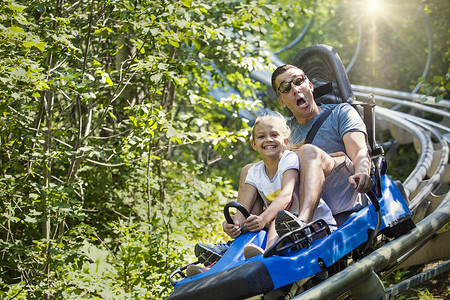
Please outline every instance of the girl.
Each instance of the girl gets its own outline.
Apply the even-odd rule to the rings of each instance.
[[[246,225],[251,232],[257,232],[267,226],[268,230],[266,248],[270,247],[279,237],[276,232],[274,219],[279,211],[285,210],[296,216],[299,212],[298,190],[299,172],[299,163],[297,154],[287,149],[289,141],[290,130],[282,116],[278,114],[258,117],[253,127],[250,140],[252,146],[261,156],[262,160],[250,167],[245,182],[246,186],[244,192],[242,204],[248,211],[252,211],[259,193],[263,201],[264,210],[259,214],[252,214],[246,220],[241,213],[237,212],[234,219],[235,225],[224,224],[224,231],[234,239],[240,234],[241,225]],[[331,212],[325,202],[321,199],[313,219],[322,219],[329,224],[336,224]],[[263,254],[264,250],[256,245],[249,244],[244,247],[244,257],[248,258],[258,255]]]
[[[268,227],[266,249],[276,242],[279,237],[276,231],[281,235],[293,229],[307,225],[296,217],[299,213],[298,189],[299,173],[299,162],[297,154],[287,149],[289,142],[290,130],[283,116],[279,114],[258,117],[252,129],[250,140],[252,146],[261,156],[262,160],[254,164],[249,168],[245,183],[245,188],[241,203],[248,211],[253,213],[247,219],[238,211],[234,217],[234,225],[223,222],[223,229],[231,238],[235,239],[240,235],[242,226],[246,225],[251,232],[256,232]],[[330,230],[336,229],[336,223],[329,208],[321,198],[312,220],[322,219],[329,224]],[[264,253],[264,249],[254,244],[249,243],[244,248],[244,257],[247,259]],[[210,267],[201,267],[194,265],[189,265],[185,273],[189,277],[205,271]],[[277,227],[276,229],[274,220],[278,213]],[[258,193],[263,203],[259,202]],[[209,248],[203,251],[210,252]]]

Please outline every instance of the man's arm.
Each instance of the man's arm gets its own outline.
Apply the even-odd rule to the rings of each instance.
[[[360,131],[351,131],[344,134],[343,139],[347,154],[353,163],[355,172],[354,175],[349,177],[349,182],[358,192],[363,193],[367,192],[373,187],[373,182],[370,176],[370,167],[371,163],[366,142],[366,137],[364,133]]]

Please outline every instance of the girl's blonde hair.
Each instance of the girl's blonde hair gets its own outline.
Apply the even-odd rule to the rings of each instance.
[[[284,136],[289,138],[290,136],[291,131],[289,127],[288,127],[285,119],[281,114],[277,113],[272,113],[274,114],[269,114],[257,117],[257,118],[252,128],[251,133],[250,140],[252,144],[254,141],[255,130],[256,126],[263,122],[267,121],[271,121],[278,122],[282,125],[283,131],[281,132]]]

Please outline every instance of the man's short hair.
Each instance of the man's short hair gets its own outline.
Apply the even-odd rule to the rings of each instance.
[[[276,95],[278,95],[278,87],[275,86],[275,81],[278,76],[282,74],[288,70],[293,68],[301,70],[301,69],[293,65],[287,64],[280,66],[272,73],[272,76],[271,81],[272,87]]]

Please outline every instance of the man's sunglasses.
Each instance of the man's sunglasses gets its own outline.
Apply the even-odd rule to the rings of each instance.
[[[303,74],[297,76],[290,81],[286,82],[282,82],[278,88],[278,90],[282,93],[286,93],[290,91],[291,87],[291,83],[292,83],[296,86],[300,86],[301,85],[306,81],[307,77],[307,76]]]

